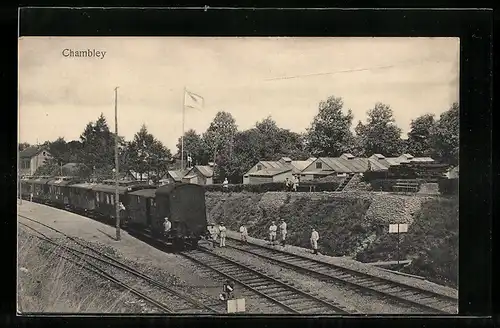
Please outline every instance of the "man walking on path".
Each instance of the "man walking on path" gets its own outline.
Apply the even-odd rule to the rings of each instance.
[[[241,240],[242,241],[246,243],[247,242],[247,238],[248,234],[246,226],[243,223],[240,228]]]
[[[318,245],[319,235],[317,231],[313,228],[312,229],[311,239],[310,240],[313,251],[313,254],[318,254]]]
[[[284,220],[285,219],[281,219],[280,229],[281,241],[282,246],[285,246],[285,242],[287,233],[287,225]]]
[[[223,223],[220,223],[219,227],[220,243],[220,247],[225,247],[226,233],[226,228]]]
[[[274,221],[273,221],[269,229],[269,233],[270,241],[271,245],[274,245],[276,240],[276,236],[277,226],[276,226]]]

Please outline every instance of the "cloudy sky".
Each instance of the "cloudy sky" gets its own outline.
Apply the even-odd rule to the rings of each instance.
[[[178,137],[182,134],[182,110],[184,86],[205,98],[205,107],[200,111],[186,109],[185,130],[192,128],[199,132],[205,131],[217,112],[223,110],[232,113],[240,130],[249,128],[270,114],[280,126],[298,132],[304,132],[318,111],[318,103],[332,95],[343,98],[345,110],[349,107],[354,113],[354,127],[358,120],[366,121],[366,112],[377,102],[383,102],[392,106],[397,124],[407,133],[412,118],[427,113],[440,114],[459,98],[459,40],[455,38],[192,38],[102,38],[22,37],[19,42],[19,107],[20,141],[32,143],[64,137],[67,141],[78,139],[88,121],[95,121],[102,111],[114,131],[114,87],[119,85],[119,134],[130,140],[144,122],[152,133],[174,152]],[[62,55],[64,49],[81,50],[93,49],[106,52],[104,58],[70,58]]]

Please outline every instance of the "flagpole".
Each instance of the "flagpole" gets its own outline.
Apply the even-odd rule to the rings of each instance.
[[[181,170],[185,169],[184,168],[184,156],[183,158],[184,150],[184,143],[183,138],[184,140],[185,119],[185,105],[186,91],[186,87],[184,87],[183,99],[182,118],[182,126],[181,145]]]

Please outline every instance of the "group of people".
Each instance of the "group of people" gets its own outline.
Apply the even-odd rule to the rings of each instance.
[[[208,232],[208,237],[212,242],[214,249],[217,242],[217,238],[219,238],[219,247],[226,247],[226,242],[227,230],[224,223],[220,222],[218,226],[212,225],[214,224],[209,224],[207,228]],[[287,225],[283,218],[282,220],[281,218],[279,227],[275,223],[274,220],[269,227],[269,245],[277,245],[277,232],[279,228],[280,238],[279,244],[284,247],[286,243],[287,231]],[[319,234],[314,227],[312,230],[310,240],[311,247],[313,251],[313,254],[318,254],[318,246]],[[239,229],[240,237],[241,241],[247,244],[248,240],[248,231],[246,225],[242,224]]]
[[[215,245],[217,241],[217,237],[219,237],[219,247],[225,247],[226,245],[225,243],[227,234],[227,230],[224,224],[224,223],[221,222],[217,227],[213,224],[209,224],[207,227],[208,234],[207,239],[212,242],[213,247],[215,248]]]
[[[300,181],[298,177],[299,176],[294,176],[293,181],[288,178],[285,179],[285,191],[297,191],[298,186]]]
[[[314,254],[318,254],[318,246],[319,234],[314,227],[312,229],[310,240],[311,246]],[[269,240],[271,245],[276,245],[277,233],[278,227],[273,220],[269,228]],[[280,243],[283,247],[285,244],[287,233],[287,225],[285,221],[281,218],[279,228],[281,238]]]

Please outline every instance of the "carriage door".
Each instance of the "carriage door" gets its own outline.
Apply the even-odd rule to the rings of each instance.
[[[149,204],[150,202],[150,208],[149,212],[150,214],[149,219],[150,221],[155,220],[157,221],[157,214],[156,203],[154,198],[149,198],[148,201]]]
[[[148,198],[144,198],[146,209],[146,219],[148,227],[150,224],[151,226],[152,221],[151,216],[151,206],[150,199]]]

